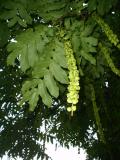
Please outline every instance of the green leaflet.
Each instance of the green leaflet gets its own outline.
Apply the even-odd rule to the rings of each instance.
[[[45,85],[44,80],[39,79],[35,79],[33,80],[29,80],[25,81],[25,82],[22,87],[22,92],[23,98],[21,102],[20,103],[21,105],[25,102],[27,101],[29,103],[30,107],[29,106],[30,111],[33,111],[35,108],[37,104],[39,99],[39,95],[40,95],[44,104],[49,107],[52,105],[52,98],[49,94]]]
[[[15,51],[12,51],[12,48],[14,48],[14,45],[12,43],[11,44],[9,44],[8,48],[7,48],[8,52],[11,52],[8,56],[7,58],[7,65],[13,65],[14,66],[14,62],[17,56],[18,57],[19,53],[20,50],[16,48],[16,50]],[[15,45],[16,46],[16,45]],[[12,51],[12,52],[11,51]]]
[[[19,101],[19,105],[22,106],[25,102],[28,102],[30,104],[29,108],[34,108],[37,105],[37,101],[35,101],[35,103],[34,102],[31,101],[30,103],[31,98],[32,98],[33,94],[36,94],[36,91],[35,88],[31,88],[29,85],[28,89],[27,88],[24,90],[22,86],[22,96],[23,96],[21,101]],[[32,81],[30,81],[30,83],[32,85]],[[35,106],[33,106],[33,102],[35,104]],[[23,86],[26,87],[26,84]],[[36,104],[35,103],[36,103]],[[30,110],[31,110],[31,109]]]
[[[22,90],[21,88],[22,92],[23,93],[24,93],[31,88],[31,81],[25,81],[23,85],[22,86]]]
[[[31,89],[36,87],[38,84],[38,80],[34,79],[35,80],[30,81],[32,80],[27,80],[23,83],[22,88],[23,89],[21,89],[23,94]]]
[[[29,102],[30,106],[29,109],[30,111],[34,111],[35,108],[39,99],[39,96],[38,91],[35,87],[33,90],[33,94],[32,92]]]
[[[34,63],[35,65],[38,60],[38,56],[39,57],[37,52],[35,51],[37,50],[35,44],[35,42],[31,42],[33,43],[27,45],[27,50],[28,56],[27,54],[29,64],[32,68],[34,65]]]
[[[49,67],[52,74],[55,78],[55,79],[61,83],[66,84],[68,84],[68,80],[66,72],[54,61],[50,64],[50,67]]]
[[[35,68],[32,72],[32,76],[35,78],[40,78],[44,77],[44,76],[47,72],[48,70],[45,68],[41,68],[35,67]]]
[[[3,4],[2,9],[3,10],[0,16],[0,19],[9,20],[8,22],[8,26],[11,27],[13,27],[16,23],[17,25],[17,23],[23,27],[27,27],[27,24],[31,24],[32,23],[32,19],[29,14],[26,10],[26,8],[25,8],[26,6],[23,6],[25,5],[19,2],[15,2],[17,3],[11,1],[10,3],[10,1],[6,2],[6,0]]]
[[[82,49],[87,52],[96,52],[96,50],[95,45],[96,47],[98,42],[96,38],[92,37],[88,36],[90,37],[82,37],[81,40],[82,45]]]
[[[61,67],[66,68],[67,68],[67,64],[65,56],[64,46],[62,42],[61,44],[56,38],[55,40],[55,44],[54,49],[53,58]]]
[[[88,44],[86,45],[96,46],[98,42],[99,41],[95,38],[90,36],[88,37],[86,37],[82,38],[82,42]]]
[[[65,57],[62,53],[63,52],[59,53],[61,52],[56,53],[58,52],[56,51],[53,57],[53,58],[61,67],[66,68],[67,68],[67,63]]]
[[[56,82],[53,77],[51,73],[48,71],[46,75],[44,76],[44,80],[45,84],[48,89],[49,93],[56,98],[59,96],[59,89],[56,83]]]
[[[39,69],[39,70],[43,68],[48,68],[50,63],[51,63],[51,57],[48,56],[48,57],[45,58],[45,57],[42,57],[42,56],[39,58],[39,63],[36,63],[35,67],[33,69]],[[48,52],[49,53],[49,52]],[[47,56],[47,55],[46,56]]]
[[[50,57],[45,56],[47,57],[45,58],[43,57],[39,58],[39,63],[36,64],[33,68],[32,72],[32,76],[35,78],[43,78],[46,73],[47,73],[49,65],[50,65],[51,61]]]
[[[28,101],[29,105],[29,109],[30,111],[34,111],[34,110],[37,105],[39,98],[38,90],[35,88],[34,89],[28,90],[23,94],[23,98],[22,99],[19,103],[19,105],[23,105],[23,103]]]
[[[80,37],[75,34],[73,34],[72,37],[72,43],[74,52],[78,52],[79,50],[79,49],[81,42]]]
[[[91,63],[91,64],[96,65],[96,60],[90,53],[86,52],[83,50],[81,50],[80,53],[81,57],[82,56]]]
[[[52,105],[52,99],[48,92],[47,91],[44,81],[40,80],[39,81],[38,88],[38,92],[39,94],[42,98],[43,103],[49,107]]]
[[[94,26],[92,25],[87,25],[87,27],[86,25],[84,29],[80,34],[81,37],[85,37],[90,36],[93,30]]]
[[[89,11],[93,11],[96,10],[97,6],[97,0],[89,0],[88,3],[88,9]]]
[[[113,0],[106,1],[104,0],[100,0],[102,1],[98,1],[98,5],[97,9],[99,14],[102,15],[103,15],[109,11],[111,9],[112,5],[113,1],[112,3]]]
[[[71,23],[70,18],[65,18],[64,23],[65,28],[68,30],[70,29],[71,25]]]
[[[28,57],[27,45],[26,47],[25,45],[21,51],[20,56],[19,60],[20,59],[21,70],[24,72],[30,67]],[[22,54],[25,53],[27,54]],[[34,57],[33,60],[34,62]],[[19,53],[19,52],[18,51],[18,53]]]
[[[38,81],[36,80],[29,81],[31,80],[27,81],[29,80],[25,81],[23,85],[22,84],[22,89],[21,89],[23,97],[20,103],[21,106],[24,102],[28,101],[28,102],[30,106],[29,105],[29,110],[32,111],[34,110],[37,104],[39,97],[38,91],[37,88],[34,88],[38,85]]]

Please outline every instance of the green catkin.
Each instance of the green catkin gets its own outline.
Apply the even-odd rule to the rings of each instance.
[[[78,103],[79,97],[79,92],[80,88],[79,81],[80,77],[79,76],[79,72],[77,68],[76,61],[75,57],[74,56],[71,42],[65,35],[65,31],[62,29],[61,29],[58,34],[60,37],[61,38],[63,39],[64,43],[65,57],[66,57],[69,73],[69,83],[68,87],[67,100],[68,104],[70,104],[69,108],[68,106],[66,111],[71,112],[71,116],[73,116],[73,112],[76,111],[76,104]]]
[[[91,99],[92,101],[94,114],[96,122],[98,129],[99,134],[101,142],[103,142],[105,144],[106,143],[104,135],[102,126],[99,113],[99,110],[96,103],[95,91],[93,85],[89,86],[91,87]]]
[[[67,98],[67,102],[71,104],[71,107],[68,107],[67,110],[69,112],[71,112],[71,116],[73,116],[73,113],[76,109],[76,104],[78,103],[79,95],[80,86],[79,85],[79,71],[77,70],[76,61],[73,54],[72,46],[70,40],[64,39],[64,44],[65,54],[67,62],[69,73],[69,82],[68,89]]]
[[[107,23],[105,23],[103,19],[96,15],[93,16],[95,20],[99,25],[102,29],[108,38],[110,42],[120,49],[119,39],[118,39],[117,35],[113,33],[113,32]]]
[[[102,43],[99,43],[99,47],[101,50],[101,51],[103,54],[107,62],[113,73],[114,73],[119,76],[120,76],[120,70],[117,68],[116,68],[112,59],[110,56],[108,48],[102,45]]]

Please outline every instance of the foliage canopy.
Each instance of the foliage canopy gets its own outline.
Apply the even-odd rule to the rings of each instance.
[[[28,0],[0,0],[0,60],[1,64],[0,69],[0,91],[1,111],[0,116],[2,129],[0,140],[3,143],[5,135],[5,129],[9,126],[17,126],[18,130],[26,134],[25,143],[31,137],[28,143],[33,143],[36,152],[27,153],[28,150],[32,151],[32,147],[25,151],[25,155],[18,151],[14,152],[11,148],[12,143],[19,144],[16,138],[13,143],[9,138],[9,145],[1,150],[1,157],[7,150],[14,158],[18,155],[24,158],[29,159],[35,155],[39,148],[33,139],[39,140],[40,136],[43,137],[53,139],[50,133],[55,134],[59,142],[68,147],[70,143],[74,146],[81,146],[87,150],[88,155],[88,159],[98,158],[105,159],[112,159],[120,149],[119,146],[113,149],[112,145],[116,144],[119,136],[120,127],[110,128],[112,120],[118,124],[120,116],[117,112],[119,110],[119,93],[117,87],[119,88],[119,75],[120,77],[119,62],[120,58],[119,53],[120,46],[119,39],[120,34],[119,27],[120,23],[119,18],[120,15],[119,0],[73,0]],[[52,122],[53,126],[49,131],[49,135],[43,136],[38,129],[44,120],[48,127]],[[31,118],[31,127],[26,124],[25,128],[29,133],[30,129],[34,137],[18,126],[27,122],[27,116]],[[90,138],[85,136],[89,134],[89,127],[92,127],[92,133]],[[113,142],[110,138],[117,132],[116,140]],[[15,115],[15,122],[11,123],[12,119],[10,115]],[[98,140],[94,139],[94,133],[98,132]],[[38,154],[38,159],[43,153],[42,148]],[[72,117],[68,118],[69,112],[71,112]],[[21,110],[19,106],[24,106]],[[60,124],[57,129],[56,124]],[[91,148],[96,148],[94,152]],[[114,150],[112,155],[110,150]],[[11,131],[12,135],[15,128]],[[7,120],[3,119],[7,116]],[[10,119],[10,123],[6,122]],[[114,98],[111,100],[112,95]],[[75,112],[73,117],[73,111]],[[28,112],[28,110],[33,112]]]

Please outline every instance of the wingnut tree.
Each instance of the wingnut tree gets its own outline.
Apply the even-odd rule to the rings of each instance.
[[[6,59],[7,65],[17,66],[24,76],[21,88],[21,95],[18,99],[20,107],[25,104],[29,107],[29,111],[34,111],[38,105],[40,100],[46,106],[46,110],[54,105],[56,99],[63,100],[64,102],[64,111],[74,118],[82,106],[86,104],[85,97],[93,106],[92,110],[94,114],[95,124],[97,127],[98,136],[101,142],[105,145],[107,141],[105,137],[104,130],[101,121],[101,117],[99,111],[99,104],[96,103],[99,95],[96,85],[99,82],[111,71],[119,78],[120,74],[118,58],[115,53],[115,50],[118,54],[120,48],[119,37],[119,33],[115,28],[114,24],[110,24],[110,18],[119,15],[119,8],[116,7],[120,4],[118,0],[63,0],[12,0],[0,0],[0,48],[1,54],[4,49],[8,56]],[[108,83],[107,77],[101,87],[107,87]],[[85,95],[84,99],[82,95]]]

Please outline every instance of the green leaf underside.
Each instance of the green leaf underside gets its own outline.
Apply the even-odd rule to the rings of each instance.
[[[66,72],[63,70],[62,69],[54,60],[50,65],[50,70],[52,74],[55,78],[55,79],[61,83],[66,84],[68,84],[68,80]]]
[[[43,103],[47,106],[50,107],[52,104],[52,99],[50,95],[48,94],[47,89],[45,85],[44,81],[41,80],[38,85],[38,92],[39,94],[42,98]]]
[[[44,82],[44,80],[38,79],[34,79],[36,80],[26,81],[25,82],[22,87],[23,101],[22,99],[23,103],[27,101],[29,102],[30,108],[29,107],[30,111],[33,111],[37,105],[39,98],[40,95],[41,97],[43,102],[46,106],[50,107],[52,104],[52,98],[48,92]]]
[[[30,111],[34,111],[34,110],[37,105],[37,103],[39,99],[39,95],[37,91],[38,90],[34,88],[33,93],[32,92],[31,97],[29,101],[30,106],[29,109]]]
[[[48,71],[46,75],[44,75],[44,80],[45,84],[48,89],[49,93],[53,96],[57,98],[59,95],[59,89],[56,83],[56,82],[53,77],[51,73]]]
[[[81,57],[82,56],[91,63],[91,64],[96,65],[96,60],[91,54],[86,52],[83,50],[81,50],[80,53]]]

